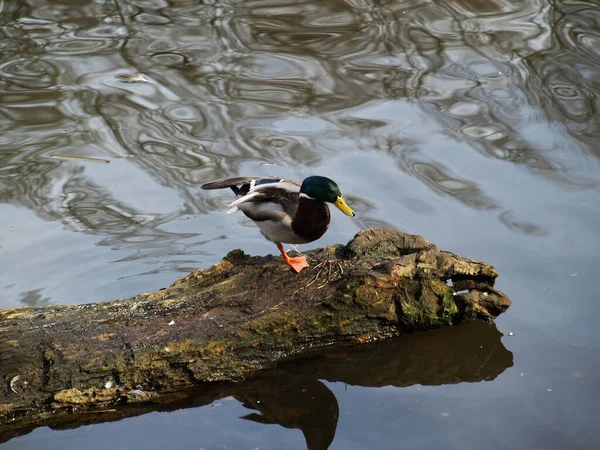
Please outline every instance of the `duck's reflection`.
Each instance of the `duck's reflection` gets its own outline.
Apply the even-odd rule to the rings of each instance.
[[[234,396],[247,408],[259,411],[259,413],[251,413],[241,418],[264,424],[278,424],[286,428],[301,430],[305,438],[309,450],[327,449],[334,439],[339,413],[338,403],[334,394],[325,384],[314,378],[310,378],[279,371],[274,371],[244,384],[243,392]]]
[[[97,413],[92,412],[76,415],[57,415],[47,422],[32,424],[29,429],[8,427],[0,431],[0,443],[28,432],[40,426],[48,426],[54,429],[65,429],[104,422],[114,421],[155,411],[167,411],[204,406],[224,397],[233,397],[252,411],[241,418],[262,424],[277,424],[286,428],[302,430],[309,450],[326,450],[334,440],[339,414],[338,401],[323,380],[367,387],[425,385],[435,385],[492,380],[513,364],[512,353],[503,346],[500,333],[495,326],[480,321],[461,326],[401,336],[372,344],[331,349],[314,353],[301,358],[279,364],[275,367],[241,383],[213,384],[160,397],[160,403],[127,404]]]
[[[260,378],[250,380],[240,386],[240,393],[233,395],[247,407],[261,412],[248,414],[242,418],[265,424],[276,423],[285,427],[300,429],[303,433],[309,450],[327,449],[334,439],[339,413],[338,403],[334,395],[320,379],[367,387],[425,385],[435,385],[492,380],[513,364],[512,353],[503,346],[500,333],[495,326],[482,322],[476,322],[462,326],[400,336],[383,342],[322,352],[278,365],[277,370],[262,374]]]

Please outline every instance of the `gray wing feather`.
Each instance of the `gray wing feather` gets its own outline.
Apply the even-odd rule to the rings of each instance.
[[[215,189],[220,189],[238,186],[251,183],[252,181],[256,180],[271,179],[276,180],[279,178],[273,177],[235,177],[222,180],[206,183],[201,186],[202,189],[212,190]]]
[[[215,189],[232,188],[239,198],[230,204],[229,214],[241,209],[246,216],[255,221],[264,221],[268,220],[279,221],[284,220],[288,215],[290,219],[295,215],[298,204],[298,195],[302,184],[297,182],[274,177],[236,177],[208,183],[202,185],[202,189]],[[253,184],[257,180],[272,180],[274,183]],[[236,187],[245,186],[244,192]]]
[[[300,187],[293,182],[283,182],[272,185],[264,185],[254,188],[245,196],[238,200],[236,205],[239,210],[243,211],[246,216],[256,221],[273,220],[275,221],[282,220],[285,216],[294,217],[298,206],[298,195]]]
[[[254,221],[258,222],[271,220],[272,221],[281,221],[285,219],[285,217],[289,215],[279,204],[270,202],[248,202],[238,206],[238,209],[242,211],[246,216]]]

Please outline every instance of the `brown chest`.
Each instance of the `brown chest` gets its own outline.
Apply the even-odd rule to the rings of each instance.
[[[292,222],[292,228],[294,233],[310,242],[319,239],[328,229],[330,221],[330,210],[325,202],[313,200],[301,197],[299,200],[298,208]]]

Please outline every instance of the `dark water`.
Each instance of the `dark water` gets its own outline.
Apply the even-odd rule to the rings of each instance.
[[[335,179],[357,213],[356,220],[335,213],[327,235],[306,248],[346,242],[358,229],[383,225],[423,235],[441,248],[494,264],[501,275],[497,286],[513,299],[513,307],[496,321],[497,329],[446,330],[368,348],[371,353],[385,355],[377,361],[352,353],[304,362],[237,392],[175,406],[171,412],[155,412],[110,423],[99,417],[79,428],[52,431],[44,427],[2,445],[3,449],[99,448],[284,449],[323,448],[332,439],[331,449],[458,448],[598,448],[600,333],[597,328],[600,206],[600,7],[593,1],[301,1],[30,1],[0,1],[0,307],[102,301],[162,288],[194,268],[209,266],[234,247],[256,255],[277,252],[242,216],[224,214],[230,194],[201,192],[200,183],[233,175],[275,175],[295,179],[318,173]],[[107,159],[110,163],[57,159],[53,155]],[[143,82],[127,83],[119,75],[143,74]],[[315,402],[301,403],[298,392],[314,393]],[[480,341],[481,355],[471,344]]]

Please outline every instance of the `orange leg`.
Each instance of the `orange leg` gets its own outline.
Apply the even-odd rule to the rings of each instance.
[[[296,273],[300,273],[303,268],[309,267],[309,264],[304,256],[290,257],[285,252],[281,243],[276,243],[277,247],[281,253],[285,261]]]

